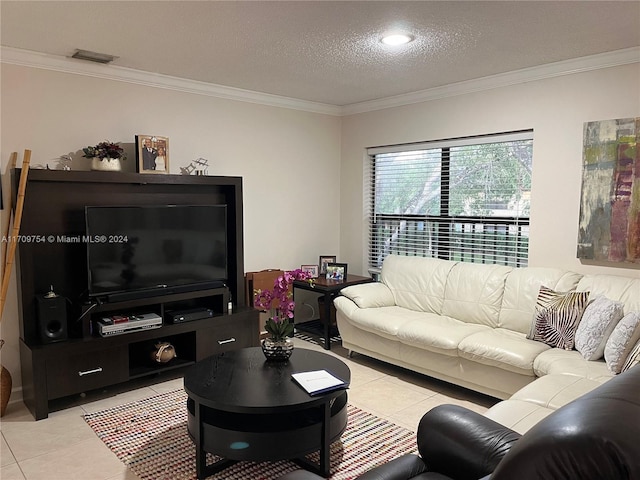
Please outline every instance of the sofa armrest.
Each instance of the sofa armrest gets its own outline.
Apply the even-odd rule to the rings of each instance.
[[[414,477],[425,471],[426,467],[423,461],[419,456],[412,454],[405,454],[371,470],[358,477],[358,480],[406,480]]]
[[[396,306],[395,299],[392,292],[385,284],[378,282],[354,285],[345,288],[340,291],[341,295],[346,297],[353,301],[359,308],[372,308],[390,306]]]
[[[439,472],[456,479],[478,479],[491,474],[501,460],[522,435],[482,415],[457,405],[440,405],[432,409],[423,416],[418,427],[417,438],[419,451],[429,471]]]

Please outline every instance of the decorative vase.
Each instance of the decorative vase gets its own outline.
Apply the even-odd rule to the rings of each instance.
[[[154,362],[159,363],[167,363],[177,356],[174,346],[168,342],[159,342],[155,344],[154,348],[151,353],[151,357]]]
[[[107,158],[101,159],[93,156],[91,167],[92,170],[103,171],[121,171],[121,164],[120,159],[114,158]]]
[[[262,345],[262,350],[267,360],[278,361],[287,361],[291,356],[293,352],[294,346],[292,339],[287,337],[281,340],[275,340],[269,337],[262,340],[261,347]]]

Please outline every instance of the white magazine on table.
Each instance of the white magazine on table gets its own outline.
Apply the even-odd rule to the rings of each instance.
[[[348,384],[325,370],[317,370],[315,371],[311,371],[295,373],[292,374],[292,378],[306,391],[311,395],[314,395],[348,387]]]

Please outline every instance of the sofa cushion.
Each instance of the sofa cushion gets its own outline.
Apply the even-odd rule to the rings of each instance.
[[[596,379],[589,379],[574,375],[560,374],[551,374],[537,379],[516,392],[507,400],[498,403],[485,412],[486,416],[518,432],[523,434],[537,423],[556,410],[583,395],[593,390],[609,380],[611,376],[603,377]]]
[[[587,275],[580,279],[576,291],[589,291],[591,296],[603,295],[610,299],[624,303],[624,314],[634,311],[640,311],[640,277],[630,278],[620,276],[604,275]]]
[[[384,259],[381,275],[381,280],[393,293],[396,305],[412,310],[441,314],[446,282],[450,271],[456,263],[455,262],[425,257],[410,257],[394,255],[389,255]]]
[[[640,338],[640,312],[631,312],[621,319],[614,329],[605,346],[604,355],[606,363],[610,371],[614,373],[620,373],[627,357]]]
[[[613,301],[599,294],[594,300],[590,301],[586,308],[576,331],[575,340],[575,347],[583,356],[586,360],[597,360],[603,357],[606,343],[613,330],[617,324],[622,318],[624,305],[622,303]]]
[[[535,358],[542,352],[551,348],[543,343],[526,339],[525,335],[511,330],[497,328],[475,333],[464,338],[458,346],[459,356],[485,365],[489,365],[523,375],[534,376],[533,363]]]
[[[458,356],[459,343],[469,336],[481,331],[490,331],[490,328],[482,325],[470,324],[449,317],[432,314],[423,313],[420,317],[416,317],[411,321],[404,324],[399,328],[397,335],[397,339],[404,344],[451,356]]]
[[[521,434],[523,434],[542,420],[556,410],[541,405],[525,401],[508,399],[500,402],[490,408],[484,415],[493,420]]]
[[[497,327],[506,278],[513,268],[499,265],[488,265],[468,263],[458,263],[450,271],[446,286],[444,302],[442,308],[442,314],[454,318],[470,323],[482,324],[491,327]]]
[[[606,364],[603,360],[593,361],[585,360],[579,352],[575,350],[571,351],[555,348],[551,348],[538,355],[534,361],[534,371],[536,376],[540,377],[551,374],[568,374],[596,380],[603,379],[610,379],[613,375],[608,369]]]
[[[396,307],[387,307],[364,309],[355,308],[351,313],[348,321],[355,326],[369,332],[377,334],[390,339],[395,340],[399,330],[402,326],[425,315],[424,313],[412,311],[405,308],[394,306]]]
[[[531,383],[517,391],[510,399],[524,401],[532,403],[548,408],[557,409],[563,406],[608,381],[612,377],[602,377],[598,379],[590,379],[573,375],[563,374],[551,374],[537,379]]]
[[[536,303],[536,309],[530,332],[527,338],[543,342],[551,346],[569,350],[573,349],[575,340],[575,333],[588,301],[589,292],[567,292],[563,293],[557,292],[545,286],[541,286]]]
[[[575,289],[582,275],[555,268],[530,267],[514,268],[507,277],[502,305],[499,316],[499,326],[505,328],[527,334],[530,330],[531,322],[535,312],[535,305],[540,287],[544,285],[556,291],[570,291]]]

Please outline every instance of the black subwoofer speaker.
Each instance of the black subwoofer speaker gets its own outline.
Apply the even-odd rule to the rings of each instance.
[[[39,335],[41,343],[49,343],[66,340],[68,338],[67,325],[66,298],[61,296],[40,295],[36,297],[36,305]]]

